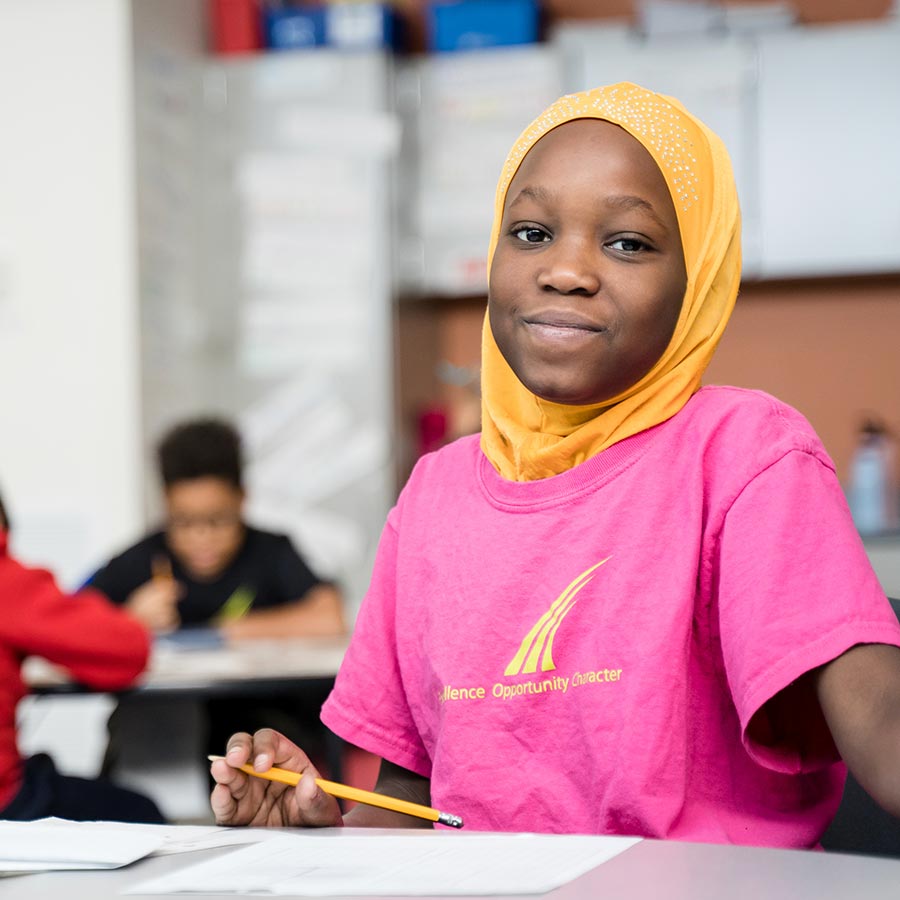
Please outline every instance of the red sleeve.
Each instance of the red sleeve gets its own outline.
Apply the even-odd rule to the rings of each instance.
[[[149,656],[150,638],[143,625],[130,615],[112,605],[98,592],[88,588],[73,595],[62,593],[49,572],[26,568],[8,557],[0,557],[0,641],[25,656],[35,654],[67,669],[74,680],[100,690],[121,689],[131,684],[145,668]]]

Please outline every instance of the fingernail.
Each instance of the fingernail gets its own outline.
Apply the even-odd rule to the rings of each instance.
[[[303,794],[306,799],[310,800],[314,797],[318,787],[315,782],[314,778],[310,778],[306,772],[300,779],[299,786]]]
[[[269,768],[267,758],[264,754],[260,754],[255,757],[254,762],[254,768],[262,770]]]

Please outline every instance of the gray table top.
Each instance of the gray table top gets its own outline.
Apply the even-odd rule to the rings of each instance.
[[[557,900],[591,900],[608,897],[617,900],[807,900],[872,900],[900,896],[900,861],[860,856],[645,840],[581,877],[544,896]],[[122,891],[130,886],[229,851],[229,847],[190,853],[148,858],[123,869],[99,872],[55,872],[0,879],[0,896],[19,900],[61,898],[68,900],[103,900],[120,897]],[[230,900],[235,894],[202,894],[209,900]],[[354,829],[337,830],[342,834],[360,833]]]

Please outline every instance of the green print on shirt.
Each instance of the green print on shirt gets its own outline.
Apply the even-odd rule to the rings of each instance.
[[[218,621],[222,622],[233,621],[245,615],[252,606],[255,598],[255,591],[250,588],[245,586],[241,586],[235,590],[223,605],[220,611],[216,617]]]

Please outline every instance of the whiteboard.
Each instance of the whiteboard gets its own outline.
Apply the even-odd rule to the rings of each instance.
[[[885,23],[797,29],[760,38],[759,126],[759,176],[762,223],[762,274],[766,277],[810,276],[900,271],[900,25]]]

